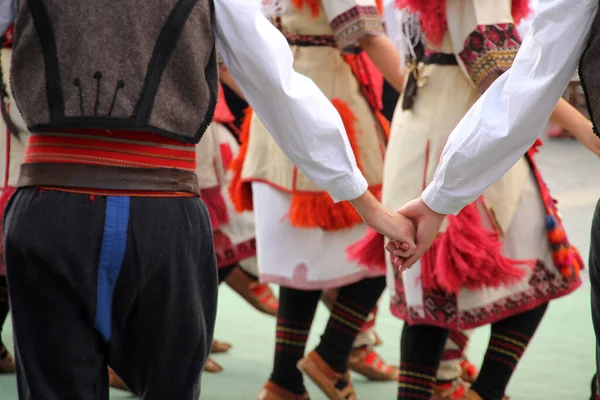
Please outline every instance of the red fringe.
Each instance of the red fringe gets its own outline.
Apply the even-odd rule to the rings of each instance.
[[[292,194],[289,216],[291,225],[298,228],[320,228],[326,231],[332,231],[346,229],[350,228],[362,222],[362,218],[358,214],[350,203],[346,201],[335,203],[329,194],[325,192],[319,192],[317,193],[296,193]]]
[[[530,262],[511,260],[502,255],[502,245],[497,233],[486,229],[482,225],[481,218],[476,201],[466,207],[456,216],[449,216],[449,225],[446,231],[439,235],[431,247],[424,255],[421,260],[421,276],[423,287],[427,289],[441,289],[447,293],[456,294],[461,288],[474,289],[479,289],[483,287],[493,288],[518,283],[526,276],[526,270],[516,266],[520,264],[531,264]]]
[[[223,225],[229,223],[229,217],[226,204],[221,192],[221,188],[218,186],[213,188],[203,189],[200,192],[201,198],[207,207],[213,231],[217,231]]]
[[[336,109],[340,115],[346,131],[352,150],[355,156],[357,165],[359,170],[363,171],[363,167],[360,158],[360,154],[357,137],[356,126],[358,119],[351,108],[349,107],[347,103],[339,99],[332,99],[331,102]]]
[[[360,240],[347,247],[346,252],[348,259],[357,263],[361,266],[373,271],[381,272],[385,272],[386,268],[385,252],[384,248],[385,244],[385,239],[383,235],[376,231],[369,228],[366,235]]]
[[[422,31],[429,41],[436,45],[440,45],[442,42],[448,27],[446,12],[446,0],[396,0],[396,6],[400,9],[407,8],[412,12],[420,12],[421,26]],[[515,24],[518,24],[521,20],[529,15],[531,11],[529,7],[528,0],[512,0],[512,13]]]
[[[303,10],[306,5],[310,8],[311,14],[312,17],[315,18],[319,17],[320,13],[320,1],[318,0],[291,0],[291,4],[296,8],[299,10]]]
[[[250,128],[253,111],[249,106],[245,112],[244,119],[240,129],[239,142],[240,140],[240,147],[238,155],[232,160],[229,169],[232,169],[233,175],[228,189],[230,198],[237,212],[249,211],[253,210],[252,194],[251,183],[242,181],[242,170],[248,147],[249,132]]]

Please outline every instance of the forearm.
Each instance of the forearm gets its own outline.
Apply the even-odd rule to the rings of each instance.
[[[225,68],[223,68],[220,72],[220,78],[221,82],[230,88],[234,93],[245,101],[246,101],[246,99],[241,90],[235,81],[233,77],[229,71]]]
[[[395,90],[401,93],[403,89],[404,80],[404,76],[401,70],[400,59],[400,55],[396,47],[390,39],[384,35],[367,35],[360,39],[359,43],[362,49],[367,53],[369,57],[385,78]]]
[[[550,118],[551,122],[558,125],[564,129],[570,132],[579,139],[581,135],[592,131],[592,122],[588,119],[574,107],[563,98],[562,97],[559,101]]]

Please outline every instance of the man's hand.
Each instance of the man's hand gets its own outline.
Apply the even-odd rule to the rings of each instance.
[[[405,259],[405,252],[399,250],[397,242],[390,241],[386,247],[386,250],[393,254],[392,262],[401,272],[413,266],[429,248],[438,234],[441,225],[445,216],[434,211],[427,206],[421,198],[420,198],[411,201],[397,211],[412,221],[416,227],[416,249],[414,253]]]
[[[400,214],[386,208],[368,191],[360,197],[351,201],[352,204],[368,226],[390,239],[394,244],[395,265],[402,265],[405,259],[411,257],[416,250],[415,239],[415,226],[411,220]]]

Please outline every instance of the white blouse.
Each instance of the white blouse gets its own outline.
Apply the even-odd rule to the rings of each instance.
[[[541,0],[537,6],[536,14],[511,69],[496,80],[465,116],[450,136],[441,157],[440,162],[432,183],[426,188],[422,195],[424,202],[434,211],[444,214],[455,214],[482,194],[485,189],[507,172],[530,147],[541,132],[574,73],[587,43],[590,28],[598,10],[598,0]]]

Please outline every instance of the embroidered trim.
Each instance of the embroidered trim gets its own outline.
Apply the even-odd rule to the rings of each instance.
[[[478,88],[485,87],[490,83],[489,79],[495,79],[511,67],[520,46],[521,41],[514,24],[498,24],[494,25],[481,25],[465,40],[465,48],[459,55],[466,67],[472,80]]]
[[[330,24],[334,34],[338,47],[343,50],[349,47],[361,38],[367,35],[377,35],[385,33],[381,17],[376,6],[356,6],[334,18]]]
[[[524,291],[507,296],[484,306],[465,309],[457,309],[457,296],[434,290],[424,290],[422,307],[407,305],[402,277],[395,272],[395,288],[396,294],[392,296],[390,308],[393,315],[405,321],[411,325],[422,324],[451,329],[461,330],[470,329],[496,322],[532,309],[550,300],[562,297],[572,292],[580,286],[581,282],[577,276],[567,279],[547,269],[539,260],[529,280],[529,287]]]

